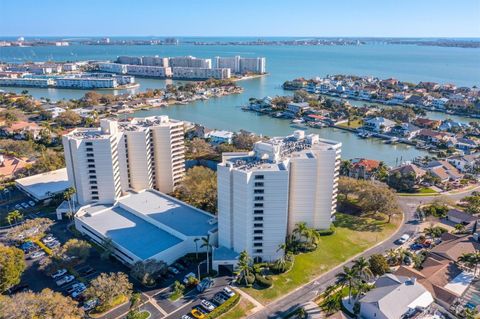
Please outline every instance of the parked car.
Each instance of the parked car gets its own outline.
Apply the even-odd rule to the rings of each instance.
[[[58,240],[54,240],[54,241],[47,243],[46,242],[46,246],[50,248],[54,248],[60,245],[60,242]]]
[[[50,242],[52,242],[56,240],[56,238],[51,235],[48,235],[41,239],[42,242],[46,244]]]
[[[83,294],[86,289],[86,287],[84,286],[71,293],[71,297],[75,299],[79,297],[79,296]]]
[[[85,311],[88,311],[93,309],[94,308],[98,305],[98,299],[91,299],[87,301],[82,305],[82,309]]]
[[[45,256],[45,252],[43,251],[38,251],[36,252],[35,252],[30,255],[30,259],[37,259],[41,257]]]
[[[188,284],[190,276],[191,277],[196,278],[195,274],[191,272],[189,273],[188,274],[184,276],[183,281],[184,284]]]
[[[230,298],[234,296],[235,294],[235,292],[231,289],[228,287],[224,287],[222,291],[224,294]]]
[[[29,201],[28,204],[32,207],[36,206],[35,205],[35,202],[31,201]]]
[[[174,267],[170,266],[169,268],[168,266],[168,271],[171,273],[175,275],[178,275],[180,272]]]
[[[211,287],[214,285],[214,281],[212,278],[208,277],[205,277],[196,287],[197,291],[202,292]]]
[[[73,285],[72,285],[66,289],[66,293],[69,294],[70,294],[82,287],[84,287],[86,286],[82,283],[78,282],[74,282]]]
[[[56,281],[56,285],[59,286],[61,286],[74,280],[76,278],[72,275],[67,275]]]
[[[206,318],[206,313],[199,307],[195,307],[191,312],[192,316],[198,319],[202,319]]]
[[[25,208],[29,208],[30,207],[27,203],[23,202],[20,204],[20,205]]]
[[[19,204],[17,204],[13,207],[16,207],[14,208],[18,210],[22,209],[22,206]]]
[[[407,242],[410,237],[411,236],[407,234],[403,234],[397,241],[398,244],[405,244],[403,243]]]
[[[217,307],[214,304],[207,300],[204,299],[200,301],[202,302],[200,303],[202,307],[206,309],[207,311],[211,312]]]
[[[415,243],[411,245],[410,248],[410,249],[415,251],[418,250],[422,249],[423,247],[423,245],[418,243]]]
[[[224,294],[221,292],[215,294],[212,300],[218,305],[220,306],[222,304],[229,299],[228,298],[225,294]]]
[[[95,269],[91,268],[93,267],[88,266],[87,268],[83,269],[80,271],[78,272],[83,276],[85,276],[95,273]]]
[[[187,315],[182,315],[181,319],[191,319],[191,317]]]
[[[60,269],[58,270],[53,274],[50,276],[54,279],[60,278],[61,277],[67,273],[67,270],[65,269]]]

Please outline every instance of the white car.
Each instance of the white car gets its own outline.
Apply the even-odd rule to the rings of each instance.
[[[71,294],[71,297],[75,299],[76,298],[83,294],[86,289],[86,287],[84,286],[80,288],[75,291]]]
[[[23,202],[22,204],[21,202],[21,206],[23,206],[25,208],[29,208],[30,207],[27,203]]]
[[[54,274],[53,273],[51,277],[54,279],[60,278],[61,277],[67,273],[67,270],[65,269],[61,269],[57,270]]]
[[[66,289],[66,292],[69,294],[71,294],[76,291],[80,289],[86,288],[86,286],[82,283],[77,283],[79,282],[75,283],[70,287]]]
[[[201,306],[210,312],[211,312],[216,308],[214,304],[204,299],[200,302]]]
[[[35,202],[31,201],[29,201],[28,204],[32,207],[36,206],[35,205]]]
[[[405,234],[404,234],[397,240],[399,244],[403,244],[409,240],[410,236],[411,235]]]
[[[56,247],[60,245],[60,242],[56,240],[53,241],[48,243],[46,243],[46,246],[50,247],[48,248],[52,248]]]
[[[223,293],[229,297],[229,298],[234,296],[235,294],[235,292],[228,287],[224,287],[222,291]]]
[[[45,256],[45,252],[43,251],[39,251],[32,253],[30,256],[31,259],[35,259]]]
[[[42,237],[42,242],[45,243],[45,244],[53,241],[57,239],[56,238],[50,235],[48,236],[47,236],[43,238]]]
[[[15,209],[19,210],[17,209],[22,209],[22,206],[19,204],[17,204],[13,207],[15,207]]]
[[[61,286],[74,280],[76,278],[72,275],[68,275],[64,277],[63,277],[60,279],[56,281],[56,285],[59,286]]]

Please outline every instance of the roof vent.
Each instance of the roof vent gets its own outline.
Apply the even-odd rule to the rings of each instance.
[[[215,218],[211,218],[213,219],[208,220],[208,224],[211,225],[213,225],[217,223],[217,219]]]

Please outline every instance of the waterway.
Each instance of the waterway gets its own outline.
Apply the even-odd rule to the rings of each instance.
[[[191,45],[169,46],[87,46],[73,45],[69,47],[32,47],[28,48],[8,47],[0,47],[0,61],[16,62],[52,60],[56,61],[99,60],[115,59],[119,55],[158,55],[162,56],[191,55],[199,57],[230,56],[235,55],[250,56],[266,56],[269,75],[259,78],[237,82],[244,88],[244,93],[182,105],[136,112],[133,116],[145,116],[157,114],[164,114],[177,119],[199,123],[211,128],[224,129],[235,131],[242,129],[269,136],[289,135],[293,130],[307,128],[294,126],[287,120],[277,119],[242,111],[239,106],[246,104],[249,97],[259,97],[291,94],[280,87],[285,80],[301,77],[307,78],[332,74],[348,74],[377,76],[383,78],[394,77],[408,82],[431,81],[469,86],[480,85],[480,50],[474,49],[431,47],[400,45],[370,44],[362,46],[197,46]],[[343,142],[342,158],[366,157],[383,160],[390,166],[428,153],[403,144],[387,145],[376,139],[361,139],[353,134],[333,128],[313,129],[307,131],[318,133],[322,137]],[[47,97],[53,100],[79,98],[86,92],[78,90],[28,88],[29,93],[36,97]],[[127,91],[132,93],[149,88],[164,87],[168,82],[164,80],[137,79],[140,84],[140,88]],[[449,118],[465,122],[473,120],[439,113],[427,112],[430,118],[442,119]],[[0,88],[4,90],[20,92],[19,88]],[[101,91],[116,94],[126,91]]]

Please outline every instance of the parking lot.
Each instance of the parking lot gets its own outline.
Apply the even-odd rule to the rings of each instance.
[[[141,285],[134,279],[129,278],[134,285],[134,289],[142,293],[142,305],[139,309],[149,311],[152,318],[181,318],[186,315],[194,318],[190,313],[193,308],[200,306],[201,299],[212,300],[215,294],[221,292],[224,287],[228,285],[232,279],[228,276],[221,276],[214,279],[214,285],[203,292],[198,292],[195,288],[187,292],[176,301],[172,301],[168,298],[171,293],[171,285],[177,280],[182,282],[186,274],[191,273],[197,274],[200,267],[201,273],[206,273],[206,266],[204,262],[199,264],[185,261],[178,267],[179,273],[175,275],[169,272],[155,288],[147,288]],[[90,281],[103,272],[116,272],[120,271],[129,274],[128,268],[115,260],[101,260],[100,252],[92,248],[90,255],[85,262],[74,267],[74,272],[82,278],[76,278],[59,286],[56,281],[72,274],[67,273],[53,279],[38,268],[39,262],[47,255],[35,256],[36,252],[43,251],[37,246],[33,245],[33,248],[25,247],[27,251],[26,260],[27,267],[22,277],[22,282],[18,286],[19,290],[28,289],[37,292],[48,288],[66,295],[71,295],[75,290],[87,288]],[[48,238],[45,244],[54,245],[59,247],[74,236],[68,228],[68,221],[57,221],[48,232],[55,238]],[[127,303],[100,317],[104,319],[110,319],[123,318],[129,310],[129,304]],[[80,295],[79,301],[82,306],[83,301]],[[204,307],[203,312],[209,312]],[[84,288],[81,283],[85,284]]]

